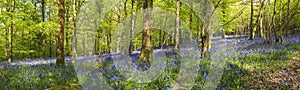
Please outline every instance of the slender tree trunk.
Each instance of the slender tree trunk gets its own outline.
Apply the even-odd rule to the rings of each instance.
[[[65,7],[66,5],[66,10],[65,8],[66,11],[65,16],[66,14],[65,18],[65,22],[67,23],[65,27],[66,31],[65,34],[66,48],[65,52],[66,54],[64,55],[69,56],[71,52],[69,49],[71,49],[70,45],[68,44],[70,44],[69,37],[70,37],[69,34],[70,30],[69,32],[70,28],[68,22],[69,24],[69,17],[70,19],[69,12],[69,3],[71,3],[67,0],[66,3]]]
[[[249,39],[252,40],[254,39],[255,35],[255,31],[253,27],[253,17],[254,11],[254,7],[253,3],[254,5],[253,0],[251,0],[251,10],[250,23],[250,35]]]
[[[200,27],[200,22],[198,18],[196,18],[197,22],[197,39],[196,37],[197,41],[197,46],[200,48],[202,44],[201,42],[200,44],[200,38],[202,38],[201,35],[202,37],[201,33],[202,34],[201,30],[202,31],[201,25]]]
[[[45,2],[46,1],[42,0],[41,5],[42,3],[42,21],[45,22]]]
[[[272,1],[268,0],[268,34],[267,38],[268,36],[267,43],[271,43],[272,41],[271,32],[272,26],[270,22],[271,22],[271,17],[270,19],[271,15],[270,16],[271,12],[271,6],[270,8],[271,4],[271,2]]]
[[[58,66],[63,66],[65,65],[64,56],[64,20],[65,22],[64,17],[64,9],[65,11],[64,4],[64,0],[59,0],[58,7],[59,5],[59,14],[58,12],[59,16],[59,25],[58,40],[58,46],[57,55],[58,53],[56,63]]]
[[[143,28],[142,43],[141,54],[139,60],[141,66],[144,66],[144,64],[149,65],[150,65],[150,63],[149,59],[152,58],[153,48],[151,40],[152,24],[152,14],[153,4],[153,0],[145,0],[144,3],[143,10],[144,8],[144,24]]]
[[[76,63],[75,62],[77,55],[76,49],[77,43],[76,28],[77,15],[76,2],[77,4],[76,0],[73,0],[73,6],[72,4],[73,10],[73,32],[72,47],[72,63]]]
[[[44,43],[42,44],[43,46],[42,50],[43,48],[43,57],[47,57],[46,53],[47,54],[46,48],[47,42],[45,41],[46,37],[44,38],[43,38],[42,42]],[[42,22],[45,22],[45,2],[46,1],[42,0],[41,5],[42,3]]]
[[[193,31],[192,33],[193,30],[193,26],[192,28],[193,24],[192,25],[193,21],[193,17],[192,10],[191,8],[190,17],[190,24],[189,37],[189,41],[192,41],[193,37]]]
[[[117,40],[116,52],[119,53],[120,49],[121,33],[119,32],[117,32],[117,37],[118,35]],[[115,7],[118,13],[117,14],[117,23],[120,24],[121,22],[121,18],[122,16],[121,9],[117,6]],[[121,4],[121,1],[120,2]]]
[[[272,22],[272,26],[271,31],[272,29],[275,37],[276,39],[278,37],[276,31],[276,25],[275,27],[276,23],[275,25],[276,12],[276,6],[277,0],[274,0],[274,4],[273,11],[272,21],[270,22]],[[272,39],[271,38],[271,40],[272,40]],[[276,41],[276,40],[275,39],[275,41]]]
[[[207,48],[210,49],[211,49],[211,39],[212,35],[208,32],[210,31],[205,32],[207,33],[207,38],[206,36],[207,43],[206,41],[207,45]],[[209,30],[211,29],[206,29]],[[210,28],[209,26],[208,28]]]
[[[164,32],[163,31],[162,42],[161,46],[167,45],[168,47],[168,41],[167,43],[168,39],[167,37],[169,36],[167,36],[169,32],[168,33]],[[167,22],[168,16],[166,14],[165,18],[164,23],[165,21],[164,25],[164,29],[168,28],[167,27]]]
[[[260,36],[260,37],[265,39],[264,35],[263,22],[263,15],[262,13],[259,19],[260,21],[259,22]]]
[[[261,4],[259,16],[258,21],[259,19],[258,23],[259,21],[259,25],[260,37],[265,39],[264,35],[263,22],[264,8],[264,6],[265,0],[261,1],[260,2],[260,6]]]
[[[13,21],[14,17],[13,15],[15,6],[15,0],[11,0],[10,5],[10,9],[9,10],[12,14],[10,16],[11,21],[8,28],[8,52],[7,59],[8,57],[8,62],[11,62],[13,58],[13,49],[12,51],[13,47],[13,43],[12,45],[13,41],[13,37],[14,25],[14,21],[13,23],[14,19]]]
[[[135,22],[135,10],[134,12],[135,9],[134,8],[135,0],[132,0],[131,4],[132,2],[131,7],[132,11],[131,12],[132,16],[131,14],[131,22],[130,35],[130,41],[129,50],[129,54],[131,54],[132,53],[134,48],[133,45],[133,32],[134,34],[133,30],[134,32]]]
[[[224,29],[222,29],[222,38],[225,38],[226,37],[226,33]],[[223,17],[226,17],[225,10],[223,8],[222,11]],[[225,8],[225,6],[222,7]],[[222,21],[225,22],[225,20]]]
[[[279,9],[280,7],[279,14],[279,21],[278,19],[279,23],[279,26],[278,37],[276,41],[277,42],[282,42],[283,40],[283,25],[282,12],[283,9],[282,4],[282,0],[280,0],[280,4]]]
[[[50,37],[49,44],[50,44],[49,47],[49,57],[52,57],[52,47],[53,49],[52,40],[52,32],[49,32],[49,37],[50,35],[49,39]],[[48,11],[49,18],[48,19],[50,22],[52,18],[51,11],[51,9],[49,13]]]
[[[201,58],[202,57],[206,57],[207,53],[207,38],[208,40],[207,36],[208,37],[205,29],[205,25],[202,26],[201,35],[201,40],[202,38],[201,42],[202,46],[201,44],[202,48]]]
[[[112,33],[111,29],[106,29],[107,33],[106,32],[107,36],[107,41],[108,49],[108,53],[112,53],[112,45],[111,47],[112,38],[111,37]],[[112,22],[110,19],[108,22],[110,25],[111,27]]]
[[[174,43],[174,51],[178,51],[179,47],[178,45],[179,41],[179,31],[180,33],[179,28],[180,20],[179,16],[180,12],[179,14],[180,6],[180,0],[176,0],[176,20],[175,25],[176,23],[175,29],[175,33],[174,34],[175,38]]]
[[[288,4],[287,8],[288,8],[287,12],[287,16],[290,16],[290,0],[288,0]],[[285,30],[285,36],[289,35],[288,34],[288,30]],[[286,19],[288,19],[287,17]],[[287,23],[287,22],[286,21],[286,23]]]

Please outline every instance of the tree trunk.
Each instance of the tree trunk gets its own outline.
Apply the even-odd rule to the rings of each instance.
[[[69,16],[70,18],[69,13],[69,9],[68,4],[69,6],[69,1],[66,1],[66,6],[65,4],[66,8],[66,15],[65,13],[66,17],[65,15],[66,24],[67,23],[65,27],[67,28],[65,28],[66,30],[65,34],[66,46],[66,51],[65,49],[66,54],[64,55],[69,56],[71,52],[70,49],[69,51],[70,47],[69,43],[70,45],[69,36],[70,38],[69,34],[70,30],[69,32],[70,28],[68,23],[69,21]]]
[[[288,8],[287,12],[287,16],[290,16],[290,0],[288,0],[288,4],[287,8]],[[288,34],[288,30],[285,30],[285,36],[289,35]]]
[[[193,20],[192,8],[191,7],[190,18],[190,24],[189,37],[189,41],[192,41],[193,37],[193,31],[192,33],[193,30],[193,26],[192,28],[193,24],[192,26]]]
[[[41,5],[42,3],[42,21],[45,22],[45,2],[46,1],[42,0]]]
[[[250,35],[249,40],[253,40],[255,35],[255,30],[253,28],[253,19],[254,9],[253,0],[251,0],[251,10],[250,23]]]
[[[59,0],[58,7],[59,5],[59,14],[58,12],[59,16],[59,25],[58,40],[58,46],[57,55],[58,53],[56,63],[58,66],[65,66],[64,55],[64,20],[65,22],[64,17],[64,0]]]
[[[50,37],[48,38],[50,38],[49,43],[50,44],[49,47],[49,57],[52,57],[52,52],[53,54],[52,49],[53,48],[52,41],[52,32],[49,32],[50,36],[49,34]],[[49,18],[48,19],[50,22],[52,17],[50,16],[52,16],[51,13],[51,9],[49,13],[48,11]]]
[[[143,10],[144,8],[144,24],[143,28],[142,43],[141,54],[139,60],[141,66],[148,65],[150,65],[150,63],[149,59],[152,58],[153,49],[151,40],[152,24],[152,14],[153,4],[153,0],[145,0],[144,3]]]
[[[271,20],[272,23],[271,28],[272,26],[271,30],[273,30],[273,31],[275,38],[277,38],[276,27],[275,23],[276,13],[276,4],[277,0],[274,0],[274,5],[273,9],[274,7],[273,11],[272,22]],[[271,39],[272,41],[272,38]]]
[[[8,29],[8,55],[7,56],[8,62],[11,62],[13,58],[13,49],[12,51],[13,47],[13,43],[12,45],[13,41],[13,37],[14,25],[14,21],[13,23],[14,19],[13,21],[14,17],[13,15],[15,6],[15,0],[11,0],[10,7],[9,11],[12,13],[10,16],[11,21],[9,26]]]
[[[264,6],[265,0],[261,1],[260,2],[260,6],[261,4],[260,9],[259,16],[258,21],[259,19],[258,23],[259,21],[259,25],[260,37],[265,39],[264,35],[263,22],[264,8]]]
[[[43,49],[42,47],[43,51],[43,57],[47,57],[47,53],[46,48],[47,42],[45,41],[46,37],[45,38],[43,34],[44,39],[43,37],[42,40],[43,38],[42,42],[43,44],[42,43]],[[41,5],[42,3],[42,22],[45,22],[45,2],[46,1],[42,0]]]
[[[176,23],[175,29],[175,33],[174,34],[175,38],[174,43],[174,51],[178,51],[179,47],[178,45],[179,41],[179,31],[180,33],[179,28],[180,20],[179,16],[180,12],[179,14],[180,6],[180,0],[176,0],[176,20],[175,25]]]
[[[199,42],[200,38],[200,33],[201,33],[199,20],[200,19],[196,18],[197,22],[196,20],[197,25],[195,26],[197,26],[196,29],[197,27],[196,38],[197,42]],[[199,45],[198,44],[198,46],[199,46]]]
[[[133,43],[132,45],[133,41],[132,42],[133,38],[133,33],[135,25],[135,10],[134,12],[135,9],[134,8],[135,0],[132,0],[131,4],[132,2],[131,7],[132,11],[131,12],[132,16],[131,17],[131,22],[130,35],[130,41],[129,50],[129,54],[132,54],[134,48],[133,47]]]
[[[283,32],[282,28],[283,30],[283,25],[282,12],[283,7],[282,6],[282,0],[280,0],[280,4],[279,9],[280,7],[279,14],[279,21],[278,19],[279,23],[279,27],[278,36],[276,42],[282,42],[283,40]]]
[[[77,15],[76,2],[77,4],[76,0],[73,0],[73,6],[72,4],[73,10],[73,32],[72,47],[72,63],[76,63],[75,62],[77,55],[76,48],[77,44],[76,27]]]
[[[271,43],[272,39],[271,35],[271,31],[272,27],[270,21],[271,23],[271,17],[270,19],[271,14],[270,16],[271,12],[271,6],[270,8],[271,4],[271,2],[272,1],[268,0],[268,37],[267,35],[268,39],[267,37],[267,43]]]
[[[202,38],[201,42],[202,50],[201,57],[206,57],[207,53],[207,46],[206,42],[207,40],[207,36],[205,32],[205,27],[203,24],[201,32],[201,40]]]

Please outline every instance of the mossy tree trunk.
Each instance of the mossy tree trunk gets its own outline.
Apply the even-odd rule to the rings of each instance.
[[[59,0],[58,6],[59,8],[59,14],[58,12],[59,18],[59,25],[58,40],[58,45],[57,56],[56,65],[59,66],[65,66],[64,55],[64,20],[65,22],[64,17],[64,10],[65,12],[64,7],[64,0]]]
[[[151,40],[151,35],[152,29],[151,31],[152,23],[152,12],[153,4],[153,0],[145,0],[144,3],[143,10],[144,8],[144,23],[142,37],[142,45],[141,52],[139,60],[140,65],[144,66],[145,65],[150,65],[150,63],[149,59],[152,58],[153,48]]]

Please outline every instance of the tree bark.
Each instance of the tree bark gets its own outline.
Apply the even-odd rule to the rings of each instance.
[[[263,22],[264,8],[264,6],[265,0],[261,0],[263,1],[260,1],[260,6],[261,4],[260,8],[258,20],[260,21],[258,21],[259,23],[258,22],[259,25],[260,37],[265,39],[264,35]]]
[[[73,6],[72,4],[73,9],[72,7],[73,11],[73,19],[72,17],[73,23],[73,31],[72,46],[72,63],[76,63],[75,62],[77,55],[76,48],[77,44],[76,27],[77,15],[76,2],[77,4],[76,0],[73,0]]]
[[[130,35],[130,41],[129,50],[129,54],[132,54],[134,48],[132,43],[133,43],[132,39],[133,41],[133,33],[135,25],[135,10],[134,12],[135,9],[134,8],[135,0],[132,0],[131,5],[131,11],[132,9],[131,14],[132,14],[131,17],[131,22]]]
[[[193,31],[192,33],[193,30],[193,26],[192,28],[193,24],[192,26],[193,20],[193,16],[192,11],[193,11],[191,7],[190,18],[190,28],[189,32],[190,36],[189,37],[189,41],[192,41],[193,37]]]
[[[13,37],[14,25],[14,16],[13,15],[15,7],[15,0],[11,0],[9,12],[11,12],[11,13],[10,17],[11,21],[8,28],[8,52],[7,59],[8,57],[8,62],[11,62],[13,58],[13,43],[12,45],[13,41]]]
[[[71,45],[68,44],[70,44],[69,37],[70,37],[69,34],[70,30],[69,32],[70,28],[68,23],[69,21],[69,16],[70,18],[69,13],[69,7],[68,7],[70,2],[68,1],[66,1],[66,6],[65,4],[66,8],[66,11],[65,16],[66,14],[65,19],[66,21],[65,22],[67,23],[65,27],[66,27],[65,30],[66,28],[65,36],[66,44],[66,48],[65,52],[66,54],[64,55],[69,56],[71,52],[69,49],[71,49]]]
[[[276,38],[277,38],[276,27],[275,23],[276,13],[276,6],[277,0],[274,0],[274,4],[273,11],[272,22],[271,20],[272,23],[271,28],[272,26],[271,31],[272,29],[275,37]],[[272,42],[272,38],[271,36],[271,40]]]
[[[205,29],[205,25],[202,26],[201,35],[201,40],[202,38],[201,42],[202,46],[202,50],[201,57],[206,57],[207,55],[207,51],[208,47],[207,49],[208,45],[208,42],[207,44],[208,39],[208,35],[206,34],[208,34]]]
[[[268,19],[267,17],[268,21],[268,30],[267,43],[271,43],[272,39],[271,35],[271,31],[272,27],[270,21],[271,23],[271,14],[270,16],[271,12],[271,8],[270,5],[271,7],[271,2],[272,1],[268,0]]]
[[[64,17],[64,10],[65,12],[64,4],[64,0],[59,0],[58,6],[59,8],[59,14],[58,12],[59,18],[59,23],[58,21],[59,25],[58,40],[58,46],[57,55],[58,53],[56,63],[58,66],[65,66],[64,55],[64,20],[65,22]]]
[[[42,21],[45,22],[45,2],[46,1],[42,0],[41,5],[42,3]]]
[[[290,0],[288,0],[288,1],[287,5],[288,4],[287,8],[288,8],[287,12],[287,16],[290,16]],[[289,35],[288,34],[288,30],[285,30],[285,36]],[[286,19],[287,19],[287,18],[286,17]]]
[[[255,36],[255,29],[253,27],[253,17],[254,11],[254,7],[253,3],[254,5],[253,0],[249,1],[251,2],[251,10],[250,23],[250,35],[249,40],[253,40]]]
[[[283,40],[283,34],[282,36],[283,31],[282,28],[283,30],[282,25],[283,27],[282,23],[283,25],[282,14],[282,8],[283,10],[282,4],[282,0],[278,1],[280,2],[279,10],[280,8],[279,13],[279,19],[278,17],[279,21],[278,19],[279,23],[279,26],[278,35],[276,39],[276,42],[282,42]]]
[[[179,16],[180,12],[179,14],[180,6],[180,0],[176,0],[176,20],[175,25],[176,23],[175,28],[175,33],[174,34],[175,38],[174,43],[174,51],[178,51],[179,49],[178,42],[179,44],[179,31],[180,33],[179,28],[180,20]]]
[[[144,24],[143,28],[142,43],[141,54],[139,60],[141,66],[148,65],[150,65],[150,63],[149,59],[152,58],[153,49],[151,40],[152,24],[152,14],[153,4],[153,0],[145,0],[144,3],[143,10],[144,8]]]

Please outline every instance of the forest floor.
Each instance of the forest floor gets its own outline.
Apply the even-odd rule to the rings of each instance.
[[[198,90],[203,88],[205,82],[207,82],[206,76],[213,76],[209,70],[211,63],[217,59],[225,60],[224,57],[216,57],[219,55],[227,54],[231,57],[226,58],[226,64],[222,72],[222,77],[218,85],[218,90],[236,90],[263,89],[272,90],[281,89],[279,90],[293,89],[300,90],[300,44],[299,35],[293,35],[284,39],[286,41],[282,43],[265,44],[262,39],[258,38],[253,40],[248,40],[247,37],[239,38],[215,39],[212,40],[214,44],[210,53],[220,52],[217,55],[211,54],[209,58],[201,58],[199,64],[202,66],[198,73],[197,83],[193,88],[193,90]],[[101,73],[107,82],[119,90],[125,90],[140,89],[144,90],[159,88],[159,90],[168,90],[171,88],[175,89],[170,81],[178,75],[180,62],[176,61],[181,59],[172,58],[176,56],[176,55],[169,51],[170,57],[168,54],[167,67],[164,73],[153,82],[144,84],[129,81],[118,72],[111,59],[112,56],[118,56],[114,54],[109,54],[98,56],[88,56],[78,57],[77,64],[83,64],[81,65],[77,65],[70,63],[71,59],[66,57],[67,66],[62,69],[55,67],[55,59],[32,60],[8,63],[0,63],[0,90],[7,89],[5,90],[18,89],[41,89],[58,90],[62,89],[73,90],[81,90],[84,86],[79,85],[80,81],[78,75],[83,74],[84,78],[82,76],[80,80],[86,79],[84,83],[87,85],[96,85],[97,88],[99,83],[95,82],[93,76],[88,76],[89,74],[93,75],[94,68],[90,71],[88,66],[96,66],[97,72],[95,73]],[[191,53],[195,53],[188,50],[184,50],[183,54],[189,55]],[[102,63],[98,64],[94,58],[101,58]],[[138,58],[138,54],[133,56],[133,61]]]
[[[265,88],[274,89],[280,89],[280,90],[288,88],[291,89],[295,90],[299,90],[300,88],[300,52],[298,51],[294,52],[295,53],[298,55],[289,60],[285,61],[282,62],[280,66],[265,67],[261,68],[261,72],[260,70],[250,70],[250,72],[244,77],[251,78],[253,79],[251,80],[247,80],[247,81],[244,85],[243,89],[267,89]]]

